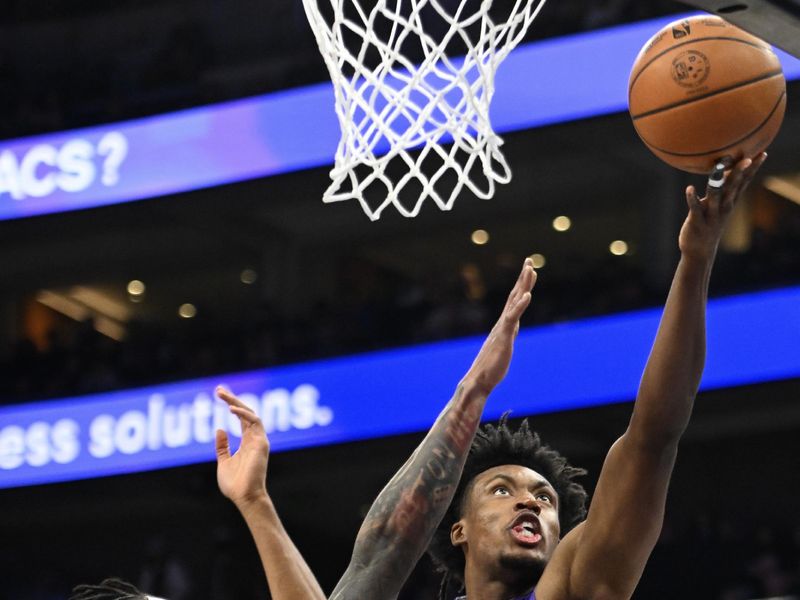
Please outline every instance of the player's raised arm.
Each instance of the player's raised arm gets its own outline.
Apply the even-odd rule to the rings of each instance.
[[[283,527],[266,489],[266,476],[269,452],[269,445],[262,422],[255,413],[234,395],[221,388],[217,388],[217,395],[229,405],[231,411],[239,417],[242,429],[242,440],[239,449],[232,456],[226,433],[218,429],[216,436],[217,468],[218,485],[223,494],[232,500],[244,518],[253,536],[264,568],[272,598],[276,600],[324,600],[325,596],[313,574]]]
[[[709,279],[722,233],[738,196],[764,161],[766,154],[753,160],[740,160],[725,178],[720,167],[711,175],[705,197],[699,199],[693,187],[686,190],[689,213],[678,237],[681,256],[672,284],[655,341],[641,381],[630,423],[625,433],[611,448],[604,464],[586,521],[567,536],[555,554],[551,571],[540,582],[536,596],[544,600],[596,598],[627,599],[633,592],[661,530],[667,490],[680,438],[688,423],[705,362],[705,317]],[[559,581],[567,586],[558,589]]]
[[[437,526],[448,508],[458,483],[468,451],[479,424],[487,396],[504,377],[509,366],[521,316],[529,304],[536,276],[530,260],[526,260],[499,319],[486,340],[470,369],[458,385],[454,394],[423,441],[375,500],[358,533],[350,564],[331,597],[336,600],[392,599],[396,597],[413,568],[425,550]]]

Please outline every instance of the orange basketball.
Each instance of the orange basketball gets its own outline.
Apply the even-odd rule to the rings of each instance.
[[[767,148],[779,130],[786,107],[786,84],[779,60],[767,43],[717,17],[698,16],[671,23],[650,39],[636,58],[629,80],[629,110],[637,133],[652,152],[672,166],[692,173],[708,173],[720,157],[730,156],[736,159],[753,157]]]

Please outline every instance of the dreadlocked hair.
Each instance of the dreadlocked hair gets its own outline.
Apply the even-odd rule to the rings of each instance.
[[[109,578],[96,585],[84,584],[79,585],[74,588],[69,600],[147,600],[147,596],[137,589],[134,585],[117,578]]]
[[[530,430],[527,419],[523,420],[518,429],[513,432],[508,425],[508,413],[504,413],[497,425],[487,424],[479,429],[471,446],[458,487],[448,510],[435,533],[427,550],[439,571],[444,574],[439,596],[439,600],[445,600],[449,594],[463,587],[465,563],[463,551],[451,544],[450,535],[452,525],[461,518],[465,507],[465,499],[475,477],[488,469],[502,465],[518,465],[530,468],[546,478],[558,495],[559,517],[561,536],[565,535],[585,518],[587,494],[583,486],[573,480],[586,474],[586,470],[570,466],[565,457],[542,443],[538,434]]]

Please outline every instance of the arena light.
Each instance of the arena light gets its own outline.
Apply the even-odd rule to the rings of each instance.
[[[609,248],[610,253],[616,256],[622,256],[628,253],[629,248],[627,243],[622,240],[616,240],[610,243]]]
[[[91,316],[91,312],[88,307],[62,294],[47,290],[40,290],[35,297],[36,301],[53,310],[76,321],[83,321]]]
[[[558,216],[553,220],[552,225],[553,229],[559,232],[566,232],[571,228],[572,224],[571,220],[569,217],[562,215],[563,216]]]
[[[800,204],[800,174],[792,176],[769,176],[764,179],[763,186],[770,191],[783,197],[795,203]]]
[[[126,332],[125,324],[130,318],[131,314],[128,307],[112,298],[102,290],[85,286],[75,286],[66,291],[40,290],[35,297],[36,301],[69,318],[79,322],[91,319],[94,329],[98,332],[117,341],[124,339]]]
[[[142,281],[138,280],[131,280],[127,285],[127,292],[132,296],[140,296],[144,294],[146,290],[146,286]]]
[[[240,274],[240,282],[246,285],[251,285],[257,281],[258,275],[255,269],[247,268],[242,270]]]
[[[546,258],[543,254],[535,253],[530,256],[532,262],[535,269],[539,269],[543,268],[546,264]]]
[[[185,303],[181,304],[178,310],[178,314],[181,318],[186,319],[190,319],[194,318],[197,314],[197,309],[195,305],[191,303]]]
[[[130,319],[131,313],[131,309],[126,305],[118,301],[99,289],[86,286],[74,286],[68,292],[69,297],[91,309],[94,313],[114,320],[118,322],[126,322]]]
[[[488,243],[490,239],[489,233],[485,230],[479,229],[472,232],[471,236],[471,240],[473,244],[478,245],[484,245]]]
[[[116,341],[122,341],[126,336],[127,330],[123,325],[116,321],[107,317],[97,316],[94,320],[94,329],[98,332]]]

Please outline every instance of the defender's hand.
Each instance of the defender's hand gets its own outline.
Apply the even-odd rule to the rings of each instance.
[[[241,444],[237,451],[231,456],[228,435],[220,429],[216,433],[217,481],[221,492],[241,509],[249,503],[266,498],[266,477],[269,453],[269,443],[261,420],[252,410],[234,395],[221,387],[216,387],[216,395],[228,404],[231,412],[239,418],[242,430]]]
[[[483,345],[474,362],[463,380],[471,382],[480,390],[488,395],[492,390],[505,376],[509,367],[513,351],[513,345],[519,330],[519,322],[522,315],[530,303],[532,290],[537,278],[531,259],[526,259],[521,272],[515,285],[510,293],[502,313]]]
[[[705,261],[713,260],[722,234],[733,208],[744,190],[766,159],[766,153],[762,153],[753,160],[747,159],[740,160],[730,171],[725,172],[723,168],[716,168],[710,177],[705,197],[699,199],[694,186],[690,186],[685,190],[689,213],[681,229],[679,237],[679,245],[682,255],[687,258]],[[722,185],[718,187],[714,186],[715,181],[722,181]],[[731,164],[723,161],[721,165],[726,168]]]

